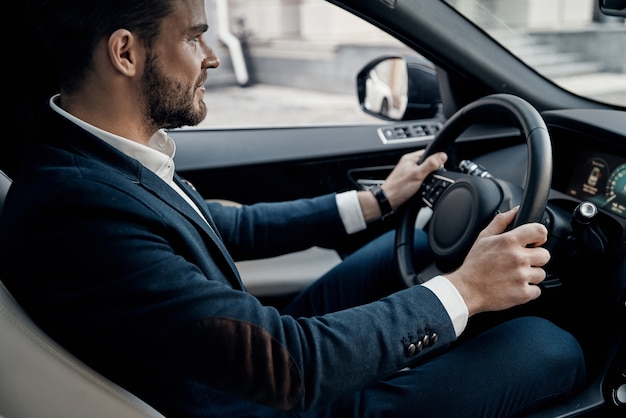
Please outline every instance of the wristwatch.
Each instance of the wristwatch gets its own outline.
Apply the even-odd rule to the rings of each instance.
[[[382,220],[393,213],[391,205],[388,200],[384,192],[384,191],[380,185],[376,185],[369,189],[370,191],[376,199],[380,209],[382,216]]]

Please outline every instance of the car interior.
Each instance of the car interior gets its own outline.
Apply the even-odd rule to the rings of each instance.
[[[626,107],[609,106],[565,92],[523,66],[494,43],[477,40],[485,34],[448,12],[445,2],[428,1],[429,5],[418,10],[418,0],[339,0],[329,2],[374,23],[432,60],[434,68],[396,51],[380,54],[357,73],[354,94],[365,112],[377,116],[378,123],[353,125],[294,126],[252,129],[183,129],[170,132],[177,144],[177,171],[204,195],[239,203],[292,199],[354,188],[365,189],[382,182],[400,156],[409,150],[426,149],[427,154],[442,150],[450,152],[449,168],[438,176],[395,217],[317,254],[332,253],[331,264],[382,232],[395,229],[398,262],[406,282],[412,286],[458,265],[482,224],[477,220],[469,236],[465,224],[454,230],[440,219],[459,210],[459,201],[444,197],[448,186],[464,182],[484,193],[483,178],[495,178],[506,196],[477,209],[483,218],[506,203],[521,202],[521,221],[540,221],[549,228],[552,257],[540,300],[502,314],[512,316],[531,311],[546,317],[572,332],[582,344],[588,362],[589,382],[584,390],[565,401],[530,415],[536,417],[626,417]],[[36,325],[2,283],[0,276],[0,418],[41,417],[162,417],[156,409],[77,359]],[[9,93],[18,99],[6,116],[26,135],[36,117],[29,113],[33,101],[43,100],[55,92],[54,73],[42,70],[37,83],[13,83],[24,87]],[[406,101],[391,113],[377,92],[377,105],[372,105],[372,72],[381,80],[389,63],[406,65]],[[416,273],[410,255],[413,229],[425,223],[438,258],[426,269]],[[298,290],[277,282],[251,290],[269,304],[282,304]],[[19,158],[12,154],[0,157],[0,216]],[[626,16],[624,1],[599,0],[600,9],[614,16]],[[35,33],[25,35],[39,61],[49,59]],[[437,90],[423,97],[410,92],[421,83],[437,83]],[[475,331],[503,317],[486,315],[474,320]],[[419,26],[425,39],[418,44],[409,28]],[[280,270],[288,277],[290,270],[279,262],[269,276]],[[592,190],[608,190],[601,198],[590,198]],[[441,25],[459,29],[442,35],[438,30]],[[543,126],[550,133],[548,138],[537,138]],[[251,276],[259,272],[258,263],[249,268]],[[242,276],[248,265],[242,262]]]

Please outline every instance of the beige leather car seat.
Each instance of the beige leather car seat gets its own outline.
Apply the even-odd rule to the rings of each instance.
[[[57,417],[61,418],[140,417],[164,417],[160,413],[135,396],[91,369],[68,352],[54,341],[37,326],[19,305],[2,283],[0,277],[0,417],[9,418]],[[0,216],[11,180],[0,170]]]

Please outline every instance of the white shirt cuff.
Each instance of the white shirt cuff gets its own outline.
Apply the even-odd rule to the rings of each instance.
[[[336,194],[336,204],[345,229],[348,234],[352,234],[366,229],[367,225],[364,218],[358,198],[356,189],[345,192]]]
[[[422,286],[426,287],[432,291],[439,299],[448,313],[455,329],[456,336],[459,337],[464,330],[467,324],[469,316],[469,311],[462,297],[454,285],[446,278],[442,276],[437,276],[422,284]]]

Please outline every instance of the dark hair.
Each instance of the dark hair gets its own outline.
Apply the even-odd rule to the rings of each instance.
[[[76,90],[91,68],[94,48],[101,39],[120,29],[126,29],[137,35],[149,48],[159,33],[160,22],[171,12],[173,0],[29,0],[30,14],[33,23],[40,33],[55,61],[59,84],[63,91],[69,93]]]

